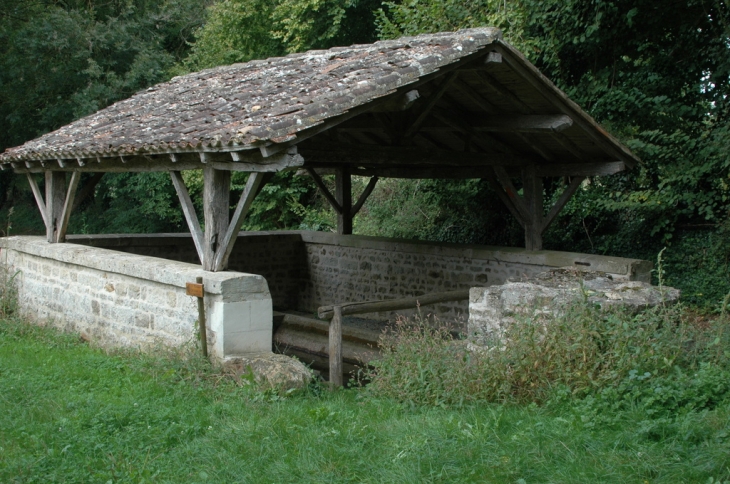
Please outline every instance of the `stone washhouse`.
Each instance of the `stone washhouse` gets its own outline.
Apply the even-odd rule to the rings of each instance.
[[[367,302],[358,315],[385,319],[402,306],[375,303],[412,298],[433,302],[428,310],[444,318],[466,318],[469,290],[564,266],[602,271],[623,280],[648,280],[651,264],[646,261],[542,250],[542,234],[587,177],[613,174],[633,167],[640,161],[537,70],[493,28],[480,28],[314,51],[210,69],[171,79],[0,155],[0,166],[28,178],[46,227],[46,237],[19,236],[0,239],[4,263],[15,278],[20,308],[26,316],[75,330],[104,345],[182,344],[194,337],[199,302],[185,287],[202,277],[208,344],[215,359],[271,352],[275,328],[295,346],[298,338],[307,339],[306,330],[325,331],[313,315],[333,313],[332,305]],[[352,235],[352,221],[381,177],[436,179],[487,179],[525,231],[525,249],[422,242]],[[169,171],[189,228],[186,234],[118,235],[69,235],[66,230],[74,205],[94,190],[103,173]],[[239,232],[253,199],[276,171],[295,170],[299,176],[311,176],[338,215],[338,233],[298,231]],[[180,172],[202,169],[204,180],[204,211],[197,215]],[[565,179],[564,190],[554,206],[544,206],[543,179],[553,177]],[[231,171],[251,173],[241,198],[230,200]],[[360,198],[352,199],[351,176],[370,177]],[[366,339],[361,328],[343,328],[345,342]],[[335,193],[329,191],[321,176],[335,174]],[[310,342],[310,353],[326,357],[327,349]],[[459,297],[430,297],[445,292]]]

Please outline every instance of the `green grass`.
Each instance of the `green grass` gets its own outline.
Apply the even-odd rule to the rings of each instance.
[[[13,321],[0,321],[0,483],[189,482],[373,482],[618,483],[720,482],[730,479],[730,403],[670,420],[648,420],[641,409],[624,411],[607,426],[587,425],[579,407],[564,403],[552,406],[488,404],[451,408],[406,405],[359,390],[330,392],[316,388],[303,394],[283,397],[239,385],[197,359],[171,355],[155,357],[131,353],[108,354],[89,347],[74,336]]]

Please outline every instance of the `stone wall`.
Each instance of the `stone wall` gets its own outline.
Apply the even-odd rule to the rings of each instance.
[[[261,276],[234,272],[218,273],[205,272],[197,265],[73,244],[50,244],[40,237],[12,237],[0,239],[0,257],[17,290],[19,307],[23,315],[38,322],[46,322],[68,330],[80,332],[105,347],[124,346],[147,347],[160,344],[178,346],[192,340],[195,336],[198,316],[197,299],[185,294],[185,284],[202,275],[204,283],[210,354],[218,358],[271,351],[272,327],[271,300],[266,281]]]
[[[342,302],[385,299],[414,296],[430,293],[502,284],[509,278],[529,277],[549,269],[561,267],[575,267],[609,273],[616,279],[649,281],[652,265],[647,261],[555,251],[529,251],[519,248],[410,241],[352,235],[348,236],[319,232],[300,232],[306,248],[307,266],[299,297],[299,310],[315,312],[318,306]],[[433,313],[442,318],[465,320],[468,313],[468,300],[459,302],[440,304],[436,307],[423,307],[423,313]],[[395,313],[364,315],[383,318],[393,318]],[[398,314],[409,314],[405,310]]]
[[[525,278],[555,267],[573,267],[609,273],[618,279],[649,281],[651,263],[640,260],[553,251],[530,251],[526,249],[412,241],[352,235],[344,236],[323,232],[284,231],[280,232],[241,232],[230,260],[231,270],[263,275],[269,283],[275,308],[294,309],[315,313],[319,306],[342,302],[372,300],[416,296],[428,293],[502,284],[507,278]],[[159,234],[155,235],[105,236],[75,236],[68,238],[75,242],[183,261],[198,263],[191,236],[183,234]],[[432,312],[443,318],[466,318],[468,302],[464,301],[423,308],[426,313]],[[380,318],[393,318],[395,313],[365,315]]]

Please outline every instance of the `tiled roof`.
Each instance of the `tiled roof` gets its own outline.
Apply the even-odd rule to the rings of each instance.
[[[210,69],[178,77],[140,92],[89,116],[0,154],[0,163],[20,161],[99,157],[191,151],[223,151],[242,150],[271,142],[280,143],[295,139],[296,133],[388,94],[460,60],[501,38],[501,32],[493,28],[480,28],[448,33],[433,34],[297,54]]]

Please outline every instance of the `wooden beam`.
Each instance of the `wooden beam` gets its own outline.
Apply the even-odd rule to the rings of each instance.
[[[253,201],[265,182],[266,174],[254,172],[250,174],[245,187],[243,191],[225,234],[215,254],[214,271],[220,271],[226,269],[228,265],[228,261],[240,229],[241,224],[248,212]]]
[[[313,179],[315,183],[338,215],[342,213],[342,208],[338,201],[331,193],[319,175],[314,169],[309,167],[305,167],[305,168]]]
[[[537,165],[535,169],[538,176],[545,177],[572,176],[605,176],[614,174],[625,170],[626,166],[624,162],[620,161],[612,162],[597,162],[575,163],[545,164]]]
[[[425,294],[421,296],[375,301],[354,302],[341,304],[334,306],[322,306],[318,308],[318,317],[321,319],[329,319],[333,317],[334,313],[334,307],[341,307],[342,316],[378,312],[415,308],[421,306],[445,302],[467,300],[469,299],[469,289],[462,289],[453,291]]]
[[[312,166],[316,164],[331,164],[335,165],[348,164],[359,166],[371,166],[385,165],[400,166],[407,165],[466,166],[519,166],[543,161],[540,157],[527,155],[523,156],[501,153],[483,153],[429,149],[414,147],[368,145],[364,144],[343,144],[336,146],[311,144],[307,147],[300,147],[300,151],[306,160],[306,166]]]
[[[503,167],[494,167],[494,171],[497,178],[501,184],[507,196],[512,203],[514,207],[519,213],[522,219],[526,224],[529,223],[530,217],[530,213],[524,200],[520,197],[511,181],[509,176]]]
[[[352,187],[350,167],[346,165],[341,165],[336,171],[335,177],[336,187],[336,199],[341,208],[341,212],[338,215],[338,233],[342,235],[352,234]]]
[[[455,71],[446,76],[446,77],[438,86],[435,92],[430,95],[426,100],[424,105],[419,110],[414,120],[410,124],[403,134],[403,138],[410,138],[417,132],[432,110],[452,83],[457,79],[459,72]]]
[[[570,184],[566,187],[556,203],[555,204],[544,218],[542,222],[542,226],[541,231],[543,232],[548,228],[555,218],[578,189],[586,178],[583,176],[576,176],[571,180]]]
[[[171,171],[170,175],[175,188],[188,226],[192,236],[195,247],[202,266],[204,257],[204,242],[203,233],[194,207],[188,191],[180,171]]]
[[[360,210],[369,196],[370,196],[375,187],[379,179],[376,175],[370,178],[370,179],[365,189],[360,196],[355,204],[352,208],[351,212],[351,216],[353,219]]]
[[[328,350],[329,364],[329,381],[332,386],[342,387],[343,383],[342,358],[342,308],[339,306],[334,306],[333,315],[329,325],[328,340],[329,352]]]
[[[56,238],[56,242],[60,243],[65,242],[66,235],[71,213],[73,210],[75,194],[78,186],[81,174],[81,173],[77,171],[72,173],[68,188],[66,193],[59,225],[57,229]]]
[[[49,223],[47,209],[44,200],[37,183],[35,179],[31,173],[27,173],[27,178],[43,220],[44,224],[48,230]]]
[[[203,269],[209,271],[216,271],[215,258],[217,250],[221,246],[229,225],[230,189],[230,183],[231,173],[206,166],[203,170],[203,180],[204,184],[203,197],[204,219],[205,223],[203,253]]]
[[[489,181],[493,189],[507,209],[523,228],[526,228],[527,223],[523,216],[516,207],[511,198],[506,193],[502,185],[492,175],[483,177]]]
[[[47,217],[46,234],[48,243],[58,243],[57,233],[63,214],[63,210],[66,193],[65,181],[66,177],[65,172],[49,171],[45,175],[46,203]]]
[[[83,158],[84,166],[78,166],[76,162],[72,163],[67,163],[60,159],[62,165],[45,168],[38,164],[33,164],[30,168],[24,167],[17,163],[12,165],[17,173],[38,173],[46,171],[50,168],[52,171],[109,172],[113,173],[144,172],[182,171],[194,169],[201,169],[205,166],[210,166],[219,170],[230,171],[246,171],[275,172],[303,165],[304,160],[297,152],[296,147],[292,147],[283,152],[264,159],[258,151],[249,150],[244,152],[194,152],[125,156],[123,165],[119,156],[109,157],[95,157]],[[201,155],[206,159],[206,163],[201,162]]]
[[[85,199],[92,194],[95,188],[102,178],[105,173],[101,172],[99,173],[95,173],[92,178],[87,181],[79,191],[78,195],[76,196],[72,210],[74,211],[78,209],[78,208]]]
[[[528,214],[527,223],[525,227],[525,248],[528,250],[542,250],[543,210],[544,212],[543,179],[535,174],[535,165],[529,165],[523,169],[523,175],[522,173],[524,198]]]

